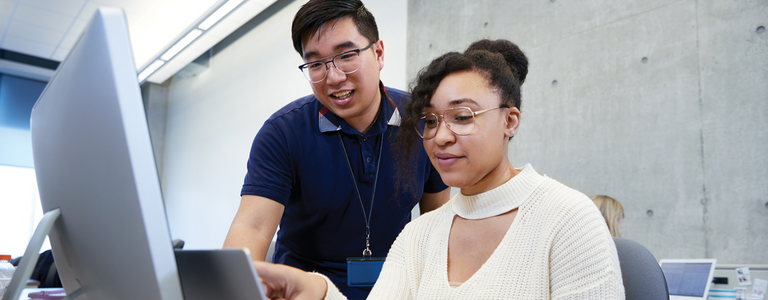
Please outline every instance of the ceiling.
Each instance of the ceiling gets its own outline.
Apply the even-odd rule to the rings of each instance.
[[[0,0],[0,49],[8,50],[56,61],[63,61],[99,6],[106,6],[122,8],[126,15],[137,72],[142,70],[160,57],[163,53],[211,14],[225,4],[228,0]],[[206,31],[191,44],[149,77],[147,81],[161,83],[276,1],[274,0],[246,0],[210,29]]]

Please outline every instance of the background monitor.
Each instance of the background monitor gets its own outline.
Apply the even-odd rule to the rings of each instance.
[[[52,249],[64,288],[68,295],[83,293],[87,299],[183,299],[181,287],[164,207],[130,43],[126,19],[121,9],[100,8],[66,59],[62,62],[33,109],[31,119],[34,162],[42,206],[45,212],[59,208],[61,213],[49,235]]]
[[[666,279],[671,300],[705,300],[707,299],[714,272],[716,265],[716,259],[662,259],[659,263]]]

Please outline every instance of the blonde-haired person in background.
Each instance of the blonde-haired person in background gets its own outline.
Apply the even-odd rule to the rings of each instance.
[[[623,207],[619,201],[606,195],[597,195],[590,197],[598,208],[606,221],[606,222],[613,237],[621,237],[621,227],[625,216],[624,213]]]

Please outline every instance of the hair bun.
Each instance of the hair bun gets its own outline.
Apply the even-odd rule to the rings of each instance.
[[[528,61],[525,55],[517,45],[508,40],[502,39],[495,40],[483,39],[475,42],[470,45],[465,52],[466,53],[473,51],[487,51],[493,53],[498,53],[502,55],[515,76],[515,77],[519,79],[521,85],[524,83],[528,70]]]

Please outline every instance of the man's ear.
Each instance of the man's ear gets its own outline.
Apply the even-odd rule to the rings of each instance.
[[[379,69],[380,71],[383,69],[384,65],[384,45],[382,40],[378,40],[373,46],[377,61],[379,65]]]
[[[517,132],[519,128],[520,120],[520,112],[518,108],[513,107],[507,109],[507,113],[505,116],[505,136],[509,138],[513,137]]]

